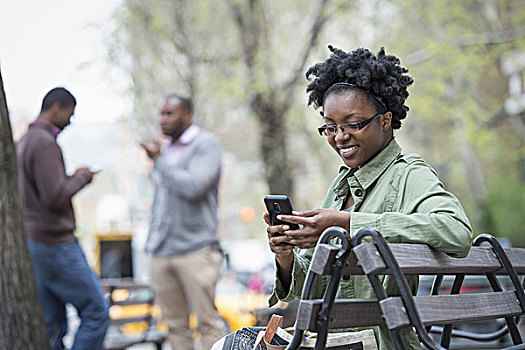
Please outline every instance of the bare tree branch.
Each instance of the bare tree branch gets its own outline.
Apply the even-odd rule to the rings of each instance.
[[[315,47],[320,34],[328,18],[326,7],[327,7],[329,0],[320,0],[320,2],[317,11],[317,15],[315,19],[309,34],[309,39],[308,39],[302,55],[296,67],[293,72],[292,76],[283,84],[282,91],[284,91],[286,95],[284,101],[289,101],[293,92],[292,88],[297,82],[300,78],[304,72],[304,68],[307,60],[313,48]]]
[[[472,46],[483,45],[487,46],[494,45],[498,45],[525,39],[525,27],[521,27],[516,29],[497,32],[492,32],[475,34],[464,36],[458,40],[448,45],[451,49],[464,49]],[[433,55],[429,48],[423,48],[413,52],[405,56],[403,60],[404,64],[411,66],[425,62],[433,58]]]
[[[256,39],[257,35],[253,35],[253,28],[249,28],[245,21],[240,6],[236,4],[230,0],[225,0],[228,5],[232,11],[234,20],[237,26],[239,33],[241,42],[241,46],[243,55],[242,56],[246,66],[248,69],[251,75],[254,75],[255,68],[254,65],[254,58],[253,54],[258,46]],[[252,34],[253,38],[250,40],[249,34]]]

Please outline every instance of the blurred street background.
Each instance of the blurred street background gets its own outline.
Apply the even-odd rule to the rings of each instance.
[[[110,278],[122,278],[123,268],[136,282],[149,282],[143,249],[147,233],[152,190],[148,175],[151,165],[138,142],[159,137],[159,100],[173,90],[189,95],[195,100],[195,123],[219,136],[224,149],[224,168],[220,191],[219,236],[227,258],[217,292],[219,308],[240,310],[229,321],[229,330],[254,323],[254,314],[245,312],[265,307],[273,282],[273,258],[266,244],[263,196],[270,193],[289,194],[297,211],[319,207],[332,178],[337,173],[340,160],[315,130],[322,122],[318,113],[307,106],[305,69],[327,57],[329,44],[347,51],[362,47],[397,55],[416,82],[409,90],[409,114],[396,136],[405,153],[417,152],[436,169],[443,184],[460,198],[476,233],[488,232],[507,239],[515,246],[525,246],[525,88],[525,6],[522,0],[354,0],[285,1],[197,0],[95,0],[87,2],[19,0],[0,4],[0,61],[15,140],[22,135],[38,113],[42,96],[53,86],[66,86],[79,100],[74,121],[58,138],[69,170],[85,165],[102,169],[92,184],[74,198],[79,238],[90,263],[99,274],[104,267],[102,245],[106,242],[129,244],[129,256],[106,268]]]

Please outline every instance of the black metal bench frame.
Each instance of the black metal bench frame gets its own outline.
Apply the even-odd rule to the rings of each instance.
[[[525,274],[525,249],[513,248],[503,249],[495,238],[489,235],[480,235],[475,239],[469,256],[464,259],[453,258],[423,245],[409,244],[390,244],[373,228],[360,229],[352,239],[343,228],[331,227],[324,232],[316,248],[304,286],[297,316],[295,336],[287,349],[298,349],[305,329],[318,332],[318,338],[315,349],[324,349],[329,328],[345,328],[381,325],[387,325],[396,350],[407,349],[400,335],[401,328],[414,327],[422,344],[431,349],[448,349],[452,334],[480,341],[496,339],[509,332],[514,345],[506,349],[525,349],[521,336],[516,325],[516,318],[525,313],[525,295],[517,274]],[[335,299],[341,276],[366,273],[377,299]],[[496,318],[504,318],[506,322],[503,328],[489,334],[475,334],[453,331],[452,324]],[[430,296],[413,296],[404,274],[427,274],[436,276]],[[465,276],[470,274],[486,276],[493,290],[489,293],[459,294]],[[331,275],[323,300],[311,300],[311,290],[315,280],[319,275]],[[400,290],[400,296],[388,296],[380,282],[379,276],[387,274],[393,276]],[[444,274],[455,276],[450,295],[437,295]],[[513,291],[503,291],[495,275],[508,275],[512,283]],[[429,334],[432,326],[443,325],[441,339],[439,345]],[[445,310],[449,305],[458,305],[457,314],[446,315]],[[468,305],[483,305],[487,302],[487,307],[480,310],[474,308],[470,309]],[[361,243],[366,236],[375,243]],[[329,244],[336,237],[341,245]],[[490,243],[490,248],[480,246],[485,242]]]

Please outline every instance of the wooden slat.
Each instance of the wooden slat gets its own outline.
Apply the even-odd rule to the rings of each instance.
[[[448,295],[418,296],[414,298],[419,314],[424,325],[437,325],[475,321],[521,315],[522,311],[514,292],[494,292],[487,293]],[[341,328],[362,327],[386,324],[392,329],[410,325],[406,310],[400,297],[391,297],[379,302],[375,299],[335,299],[330,321],[330,328],[334,329]],[[317,314],[321,308],[322,300],[301,300],[297,315],[297,328],[316,332],[317,328],[315,322]],[[381,317],[382,311],[386,316],[386,321]]]
[[[400,267],[405,274],[456,274],[461,273],[475,275],[484,274],[488,272],[499,274],[505,274],[506,272],[501,266],[497,258],[489,247],[472,247],[469,255],[465,258],[455,258],[434,250],[426,245],[412,244],[388,244],[393,253]],[[370,243],[365,243],[354,248],[353,252],[359,260],[362,268],[365,273],[389,274],[391,272],[386,267],[374,244]],[[513,248],[505,248],[507,254],[518,274],[525,274],[525,249]]]
[[[415,297],[415,303],[422,322],[425,326],[468,322],[492,319],[502,318],[506,316],[515,316],[523,313],[514,292],[494,292],[488,293],[449,295],[419,296]],[[411,325],[406,310],[400,297],[391,297],[380,302],[381,308],[385,316],[388,327],[392,329]]]
[[[130,290],[145,289],[150,289],[152,288],[148,285],[143,283],[138,283],[132,280],[128,279],[101,279],[100,282],[101,287],[105,289],[106,290],[110,290],[111,288],[118,289],[126,289]]]
[[[472,247],[469,255],[465,258],[454,258],[444,253],[438,252],[428,246],[419,244],[388,244],[398,263],[405,274],[452,274],[461,273],[479,275],[489,272],[500,274],[506,274],[490,247]],[[343,269],[343,274],[352,275],[362,275],[365,268],[367,272],[386,274],[390,273],[379,254],[375,245],[371,243],[364,243],[354,248],[348,259],[349,264]],[[326,244],[319,244],[313,259],[312,266],[314,272],[326,275],[331,273],[333,263],[339,248]],[[525,274],[525,249],[519,248],[505,248],[505,251],[518,274]],[[357,258],[359,258],[361,266],[357,266]],[[318,256],[317,250],[321,250]]]
[[[116,325],[122,325],[127,323],[142,322],[147,322],[145,318],[147,317],[145,316],[141,316],[139,317],[131,317],[119,318],[111,319],[111,324]]]
[[[111,305],[120,306],[142,305],[144,305],[153,306],[153,298],[149,298],[151,299],[131,299],[120,301],[113,301]]]
[[[361,327],[386,324],[382,317],[378,301],[374,299],[336,299],[332,310],[330,328],[336,329],[340,328]],[[298,308],[297,317],[297,323],[296,327],[300,329],[316,332],[317,328],[315,323],[317,314],[321,308],[322,300],[316,299],[314,300],[301,300]]]
[[[154,294],[149,285],[135,282],[131,280],[121,280],[105,279],[101,281],[101,286],[107,294],[112,293],[111,305],[116,305],[123,306],[143,304],[153,304]],[[124,294],[120,295],[121,290]],[[119,299],[126,298],[123,300]]]
[[[522,314],[523,312],[514,292],[492,292],[490,293],[483,293],[452,295],[422,296],[416,297],[416,306],[420,312],[420,316],[425,325],[430,325],[446,323],[467,322],[478,320],[491,319]]]
[[[525,249],[521,248],[506,248],[504,249],[511,263],[516,270],[517,274],[525,274]]]

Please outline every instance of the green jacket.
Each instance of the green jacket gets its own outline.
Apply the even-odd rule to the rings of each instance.
[[[435,172],[420,156],[413,154],[402,155],[400,146],[393,139],[384,150],[363,167],[356,170],[343,166],[327,192],[322,208],[341,209],[350,189],[355,202],[350,222],[350,235],[353,236],[361,227],[368,226],[376,228],[389,243],[422,243],[455,257],[465,257],[469,251],[472,239],[472,231],[464,210],[456,197],[444,189]],[[270,299],[270,305],[274,305],[278,300],[291,301],[300,297],[314,249],[299,249],[294,252],[294,260],[290,290],[287,296],[277,274],[273,295]],[[349,280],[342,280],[337,298],[376,298],[375,294],[366,276],[351,276]],[[386,327],[373,327],[380,350],[394,348]],[[403,330],[403,336],[409,349],[421,349],[416,333],[408,328]],[[390,296],[401,295],[392,276],[382,276],[383,286]],[[328,277],[317,278],[311,298],[321,298],[328,282]],[[414,296],[418,290],[418,276],[406,276]]]

